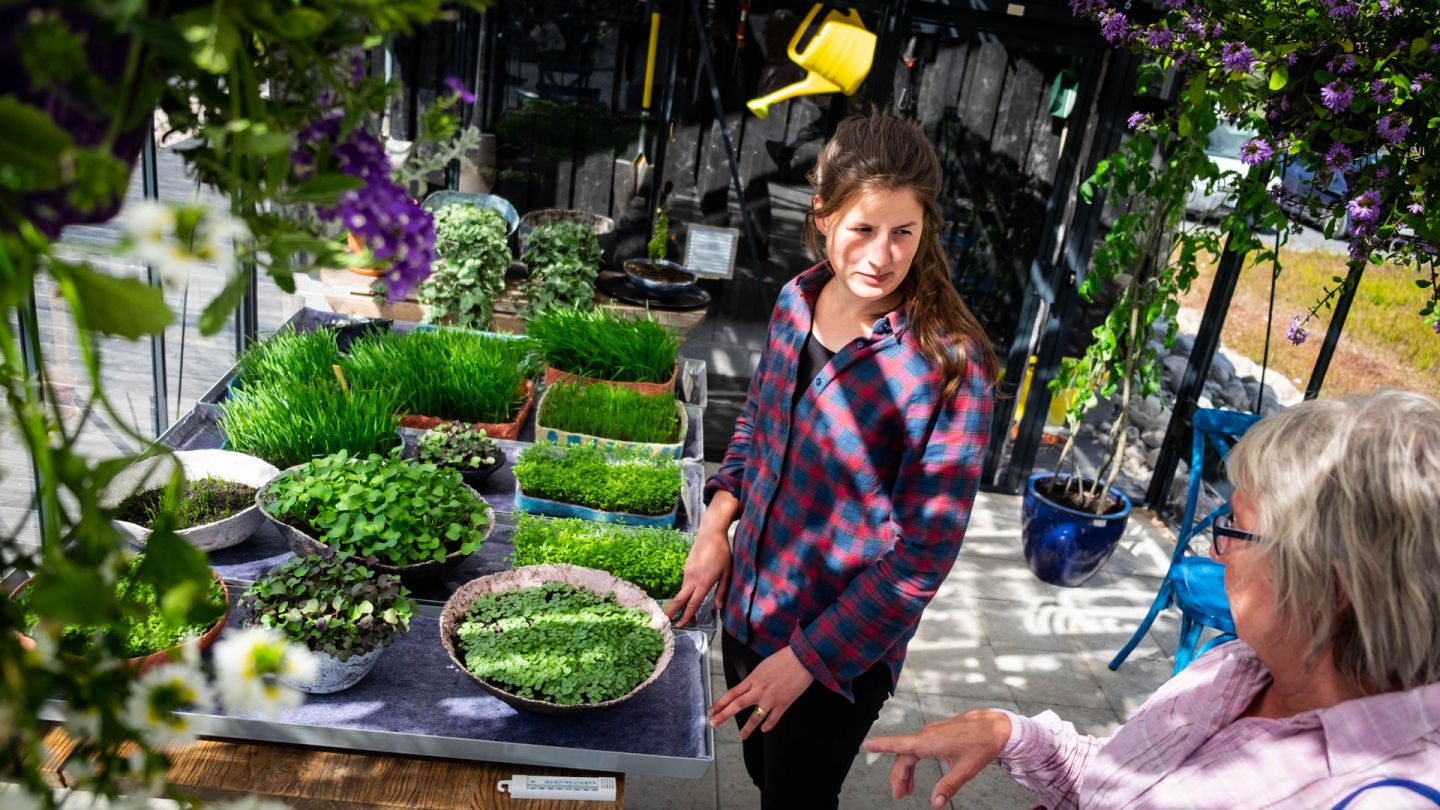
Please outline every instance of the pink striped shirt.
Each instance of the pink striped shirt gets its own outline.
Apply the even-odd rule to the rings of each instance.
[[[1012,733],[998,763],[1049,808],[1233,808],[1290,807],[1328,810],[1356,789],[1384,777],[1401,777],[1440,788],[1440,684],[1359,699],[1284,719],[1239,718],[1271,677],[1251,648],[1235,641],[1206,654],[1157,690],[1128,722],[1107,738],[1084,736],[1049,710],[1031,719],[1011,714]],[[1434,804],[1411,792],[1388,786],[1362,793],[1349,808],[1434,808]]]

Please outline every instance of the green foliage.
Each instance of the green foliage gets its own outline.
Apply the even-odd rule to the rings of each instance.
[[[187,481],[179,508],[174,514],[177,530],[203,525],[234,515],[254,505],[255,489],[236,482],[208,477],[195,481]],[[124,499],[117,507],[117,519],[149,528],[165,508],[166,488],[156,488],[132,495]]]
[[[619,605],[612,595],[603,596],[566,584],[554,582],[521,590],[487,594],[477,599],[456,631],[467,669],[475,676],[521,697],[563,705],[595,704],[625,696],[650,676],[665,646],[662,634],[649,625],[649,617],[644,611]]]
[[[466,471],[484,469],[493,465],[500,451],[494,441],[488,438],[485,431],[464,423],[444,422],[420,435],[418,445],[418,461]]]
[[[632,318],[609,309],[600,308],[588,312],[569,308],[556,308],[530,320],[527,325],[527,335],[536,342],[549,365],[560,370],[588,377],[614,381],[664,383],[674,374],[680,341],[678,336],[650,316]]]
[[[356,342],[341,367],[353,387],[383,387],[395,393],[397,412],[467,422],[504,423],[515,419],[525,399],[525,380],[533,375],[534,365],[529,356],[533,345],[528,341],[451,329],[367,336]]]
[[[537,443],[525,449],[516,461],[514,473],[526,495],[606,511],[645,515],[663,515],[674,509],[682,487],[681,466],[674,460],[636,452],[615,452],[603,450],[592,444],[569,444]]]
[[[656,209],[655,218],[651,236],[647,243],[647,254],[650,259],[656,261],[663,260],[667,255],[669,236],[669,218],[666,210],[663,206]]]
[[[328,654],[342,662],[387,645],[407,630],[416,604],[397,576],[373,572],[366,564],[374,565],[374,559],[362,561],[341,559],[327,548],[327,554],[293,557],[264,575],[246,590],[240,602],[250,625],[280,630],[291,640],[317,652]]]
[[[549,387],[537,418],[539,423],[554,429],[604,438],[630,442],[671,444],[681,440],[676,398],[672,391],[648,396],[628,389],[602,383],[588,384],[559,383]]]
[[[371,388],[352,387],[344,392],[337,383],[293,384],[285,385],[254,385],[235,390],[224,404],[220,427],[231,450],[256,456],[282,469],[343,450],[356,454],[392,451],[400,442],[395,430],[400,402],[396,389],[377,384]]]
[[[596,235],[592,229],[580,223],[568,221],[558,221],[537,226],[526,236],[522,255],[531,277],[525,288],[527,302],[521,314],[527,320],[557,307],[588,309],[593,307],[595,281],[598,274],[602,252]]]
[[[471,554],[479,548],[494,517],[489,505],[462,482],[459,472],[373,455],[363,457],[341,452],[311,462],[276,479],[265,488],[262,506],[274,517],[302,529],[344,557],[374,557],[380,562],[395,567],[442,560],[451,553]]]
[[[426,317],[426,322],[444,322],[467,328],[487,328],[493,311],[493,297],[504,289],[505,276],[512,258],[507,239],[508,224],[498,212],[482,205],[446,205],[434,212],[436,235],[435,246],[439,259],[418,292],[419,301],[432,306]]]
[[[224,612],[226,605],[223,589],[218,579],[211,577],[204,595],[205,618],[191,622],[176,622],[162,610],[155,588],[138,575],[146,557],[143,553],[130,558],[116,579],[114,587],[114,597],[125,609],[125,617],[116,624],[101,626],[78,624],[67,625],[62,632],[61,649],[70,654],[82,656],[97,636],[114,636],[122,640],[124,655],[128,657],[141,657],[177,646],[188,636],[202,636]],[[33,633],[40,618],[26,609],[24,626],[26,633]],[[20,600],[22,608],[28,608],[28,590]]]
[[[241,385],[261,385],[316,384],[334,380],[333,365],[337,364],[340,356],[335,332],[327,328],[299,334],[289,325],[268,338],[249,345],[238,361],[237,382]]]
[[[515,567],[553,563],[562,563],[603,570],[642,589],[655,598],[668,598],[677,593],[683,580],[683,569],[692,542],[686,534],[670,529],[618,525],[575,519],[548,519],[521,514],[517,516],[517,523],[512,539],[514,551],[510,560]]]

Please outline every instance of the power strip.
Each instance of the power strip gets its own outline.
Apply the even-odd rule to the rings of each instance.
[[[509,780],[501,780],[496,787],[502,793],[508,792],[514,799],[541,799],[615,801],[617,789],[614,777],[558,777],[523,775],[516,774]]]

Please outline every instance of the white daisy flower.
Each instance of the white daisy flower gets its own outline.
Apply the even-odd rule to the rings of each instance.
[[[128,204],[120,214],[120,223],[125,233],[138,244],[157,243],[173,238],[177,225],[177,218],[172,208],[164,203],[153,200],[140,200]]]
[[[272,717],[282,709],[299,705],[304,699],[304,694],[280,682],[279,677],[295,683],[311,683],[317,674],[318,663],[313,653],[301,646],[289,643],[280,632],[264,628],[248,628],[239,630],[227,630],[224,637],[213,646],[213,656],[216,672],[216,683],[223,703],[229,711],[257,711]]]
[[[224,213],[211,213],[198,225],[193,254],[200,260],[228,269],[234,263],[234,244],[250,239],[250,232],[247,224],[243,219],[234,217]]]
[[[189,742],[194,739],[190,718],[180,714],[181,710],[193,708],[206,712],[214,708],[214,697],[209,685],[198,668],[184,664],[174,663],[157,666],[133,681],[123,716],[127,724],[138,731],[142,739],[152,747],[162,747],[169,744]]]
[[[72,708],[68,713],[62,727],[70,737],[77,739],[92,739],[99,736],[101,725],[100,713],[93,707],[78,709]]]

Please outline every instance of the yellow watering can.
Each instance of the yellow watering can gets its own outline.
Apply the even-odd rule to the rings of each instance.
[[[858,12],[851,8],[844,13],[834,10],[829,12],[803,54],[795,50],[803,35],[823,5],[815,4],[790,40],[788,54],[792,61],[808,71],[807,78],[747,103],[748,108],[761,119],[767,116],[770,105],[802,95],[838,92],[852,96],[864,80],[871,68],[877,35],[866,30]]]

